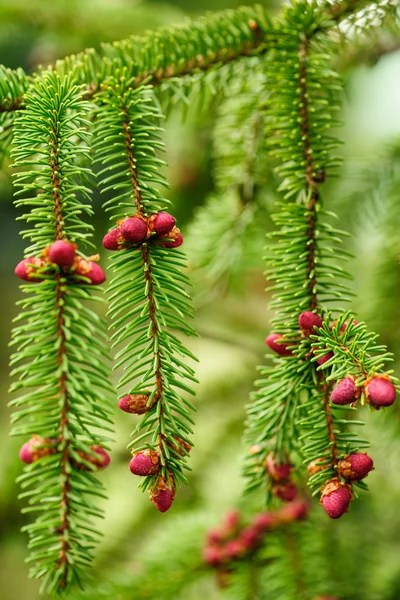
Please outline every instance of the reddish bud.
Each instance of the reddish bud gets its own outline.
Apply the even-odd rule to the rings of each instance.
[[[254,527],[255,527],[261,531],[265,531],[273,528],[277,524],[278,520],[277,516],[273,513],[263,512],[265,513],[260,513],[254,518],[253,523]]]
[[[90,279],[92,285],[99,285],[103,283],[106,279],[106,278],[105,274],[103,270],[96,262],[90,261],[90,269],[86,276]]]
[[[224,556],[229,559],[236,559],[244,555],[246,551],[246,549],[244,545],[241,541],[237,540],[231,540],[226,543],[223,549]]]
[[[19,454],[19,458],[26,464],[30,464],[43,457],[48,456],[57,452],[57,440],[48,438],[43,438],[37,435],[33,435],[31,439],[24,443],[20,450]]]
[[[396,396],[396,388],[387,376],[374,375],[365,386],[365,394],[367,399],[373,407],[378,408],[390,406],[395,402]]]
[[[298,320],[300,328],[301,328],[304,334],[308,336],[315,332],[315,327],[322,327],[323,322],[320,316],[310,311],[306,311],[301,313]]]
[[[250,525],[242,530],[239,535],[239,540],[245,548],[246,550],[250,550],[254,548],[258,544],[260,540],[260,533],[259,529],[254,526]]]
[[[91,450],[95,452],[99,457],[90,457],[90,461],[96,466],[98,470],[104,469],[111,463],[111,458],[107,451],[103,448],[99,446],[91,446]]]
[[[324,458],[319,458],[309,463],[307,467],[308,472],[311,476],[320,472],[321,471],[325,470],[328,466]]]
[[[215,546],[209,546],[204,548],[203,553],[203,558],[204,562],[210,566],[216,566],[220,564],[223,560],[223,554],[222,549]]]
[[[308,503],[304,500],[298,500],[289,503],[281,508],[279,512],[279,517],[284,521],[290,522],[291,521],[299,521],[304,520],[308,517],[309,509]]]
[[[175,218],[170,214],[166,212],[158,212],[150,221],[151,225],[150,226],[152,230],[158,236],[166,235],[174,228],[175,224]]]
[[[159,463],[160,461],[158,452],[148,449],[135,453],[129,464],[129,468],[132,474],[143,476],[153,475],[157,473],[159,469]]]
[[[123,221],[121,225],[121,232],[123,240],[136,244],[142,242],[146,238],[147,234],[147,225],[145,221],[141,218],[137,217],[131,217]]]
[[[329,352],[322,356],[318,358],[316,362],[317,362],[318,365],[321,365],[325,363],[329,360],[334,356],[334,352],[330,351]]]
[[[171,480],[170,486],[172,486],[172,490],[169,486],[167,481],[164,477],[160,477],[157,482],[156,486],[150,492],[150,499],[158,510],[163,513],[169,510],[174,500],[175,494],[175,489]]]
[[[15,275],[23,281],[38,282],[42,281],[43,279],[39,277],[35,276],[36,271],[39,267],[43,266],[42,260],[38,258],[34,257],[29,257],[19,262],[15,269]]]
[[[357,481],[362,479],[367,476],[369,472],[373,469],[373,460],[365,453],[353,453],[355,454],[346,455],[338,464],[338,474],[347,480]]]
[[[149,398],[149,394],[130,394],[121,398],[118,403],[118,407],[122,410],[128,413],[141,415],[149,411],[154,404],[153,401],[149,407],[147,405]]]
[[[266,338],[265,342],[268,347],[279,355],[282,356],[292,356],[292,351],[288,349],[288,346],[293,345],[289,342],[284,342],[282,335],[278,334],[271,334]]]
[[[166,238],[171,241],[166,241],[161,244],[163,247],[168,248],[175,248],[181,246],[183,243],[183,237],[180,231],[177,227],[175,227],[165,236],[161,236]]]
[[[274,458],[271,452],[266,459],[266,467],[269,474],[275,481],[279,481],[286,480],[290,477],[291,468],[291,464],[287,462],[287,463],[283,462],[279,464],[277,458]]]
[[[296,497],[297,493],[297,488],[295,484],[291,482],[285,483],[277,483],[272,487],[272,491],[273,495],[285,502],[289,502],[293,501]]]
[[[75,256],[75,252],[76,246],[68,241],[62,240],[58,240],[51,245],[48,249],[47,256],[49,261],[56,264],[63,269],[70,268],[74,265]]]
[[[216,544],[221,543],[224,539],[224,534],[218,529],[214,528],[214,529],[209,530],[207,534],[207,539],[210,544]]]
[[[330,398],[332,403],[338,405],[346,405],[352,403],[356,401],[359,395],[358,390],[353,377],[352,376],[348,376],[343,379],[336,385],[332,391]]]
[[[116,251],[122,248],[121,244],[123,243],[121,232],[121,228],[118,227],[113,229],[106,234],[103,239],[102,244],[105,249]]]
[[[335,478],[328,481],[324,486],[321,497],[321,502],[324,509],[330,518],[337,519],[344,515],[348,510],[352,496],[351,487],[346,484],[342,484],[338,478]]]

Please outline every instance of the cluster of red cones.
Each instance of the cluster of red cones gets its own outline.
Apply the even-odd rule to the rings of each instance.
[[[53,455],[59,453],[58,447],[59,443],[59,439],[47,438],[43,438],[37,435],[33,435],[28,441],[24,443],[19,452],[19,456],[22,461],[27,464],[31,464],[44,457]],[[88,466],[84,463],[89,463],[93,466],[95,470],[100,470],[105,468],[109,465],[111,460],[110,456],[105,449],[96,445],[90,447],[91,453],[85,453],[78,450],[77,454],[83,461],[71,460],[70,462],[73,467],[80,470],[89,470],[90,466]]]
[[[183,242],[183,237],[179,230],[175,225],[175,218],[170,214],[166,212],[160,212],[155,214],[145,217],[138,213],[131,217],[118,221],[118,226],[109,231],[103,239],[103,245],[106,249],[116,251],[138,245],[148,240],[154,241],[157,245],[168,248],[175,248],[181,246]]]
[[[64,274],[76,275],[86,277],[91,285],[99,285],[104,282],[106,278],[103,269],[97,264],[98,256],[90,257],[87,261],[76,253],[77,245],[65,240],[58,240],[45,249],[40,257],[29,257],[21,261],[15,269],[15,273],[21,280],[38,283],[44,280],[44,274],[50,273],[52,268],[56,268]]]

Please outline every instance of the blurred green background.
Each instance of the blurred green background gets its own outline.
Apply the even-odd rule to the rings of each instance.
[[[96,580],[108,582],[115,571],[134,572],[154,535],[173,530],[175,521],[184,529],[184,520],[198,514],[203,523],[215,524],[226,509],[239,504],[243,485],[240,475],[244,407],[255,376],[255,365],[262,363],[269,318],[261,258],[248,265],[244,278],[223,295],[200,305],[196,323],[202,337],[191,345],[200,358],[195,447],[192,452],[190,485],[181,491],[170,514],[158,515],[127,470],[129,454],[125,448],[133,422],[124,414],[116,414],[116,432],[112,466],[104,475],[109,495],[105,521],[101,526],[105,534],[95,567]],[[400,250],[399,231],[400,200],[398,168],[400,147],[400,52],[394,50],[371,65],[351,65],[344,68],[345,92],[341,129],[343,165],[339,179],[326,184],[325,207],[339,213],[341,226],[354,236],[346,243],[355,256],[353,266],[354,312],[374,330],[381,333],[383,342],[400,356]],[[179,0],[167,2],[144,0],[0,0],[0,52],[3,65],[31,70],[39,63],[46,64],[71,53],[166,24],[179,23],[187,16],[224,8],[233,8],[243,4],[232,0]],[[342,582],[342,599],[395,600],[400,599],[400,409],[395,407],[390,413],[365,414],[367,423],[364,437],[370,440],[376,471],[367,479],[371,489],[341,523],[335,523],[334,544],[348,570],[338,575]],[[17,212],[12,206],[10,174],[6,164],[0,174],[0,274],[2,285],[0,300],[0,389],[2,398],[0,444],[0,593],[2,600],[37,599],[39,586],[27,579],[25,536],[18,531],[24,523],[15,478],[22,471],[17,453],[22,441],[7,437],[9,414],[7,404],[9,342],[12,317],[16,315],[15,301],[19,298],[18,283],[13,274],[14,265],[22,258],[23,244],[18,234]],[[184,124],[177,109],[167,123],[166,143],[170,192],[178,222],[184,230],[195,209],[213,188],[211,140],[214,110],[199,115],[190,112]],[[179,598],[195,599],[207,592],[209,600],[220,597],[211,575],[192,589],[183,589]],[[95,193],[97,244],[108,227],[99,199]],[[274,198],[275,181],[271,181],[270,197]],[[272,11],[279,5],[267,2]],[[265,231],[271,226],[266,218]]]

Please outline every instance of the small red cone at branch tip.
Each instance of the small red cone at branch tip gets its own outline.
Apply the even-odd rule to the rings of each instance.
[[[282,507],[279,511],[279,516],[281,520],[287,522],[296,521],[300,521],[304,520],[308,517],[309,511],[309,507],[308,503],[304,500],[293,501],[289,503]]]
[[[308,336],[315,333],[315,327],[322,327],[323,322],[320,316],[310,311],[305,311],[300,314],[298,321],[300,327],[304,334],[304,335]]]
[[[266,530],[273,529],[277,524],[279,520],[276,514],[272,513],[264,512],[259,514],[254,517],[253,523],[254,527],[258,528],[261,532]]]
[[[149,411],[154,404],[154,402],[148,406],[147,405],[149,398],[149,394],[128,394],[120,399],[118,403],[118,407],[125,412],[133,414],[144,414]]]
[[[231,540],[226,543],[223,548],[223,553],[226,558],[231,559],[236,559],[242,557],[246,552],[246,548],[242,542],[238,540]]]
[[[291,502],[296,498],[297,494],[297,488],[295,484],[291,482],[285,483],[276,483],[272,488],[272,494],[278,498],[285,502]]]
[[[167,238],[167,239],[171,238],[170,241],[166,241],[161,244],[160,245],[166,248],[175,248],[181,246],[183,243],[183,237],[181,233],[178,228],[174,227],[166,236],[162,236],[160,239],[163,237]]]
[[[102,241],[102,244],[105,249],[116,251],[123,248],[122,244],[123,242],[121,232],[121,228],[117,227],[108,232],[104,237]]]
[[[273,453],[271,453],[267,456],[265,464],[269,474],[275,481],[279,481],[286,480],[290,477],[291,468],[291,464],[288,462],[281,462],[279,465],[279,457],[274,458]]]
[[[223,554],[222,549],[215,546],[209,546],[204,548],[203,553],[203,558],[204,562],[210,566],[216,566],[222,563],[223,559]]]
[[[215,528],[210,530],[209,530],[207,534],[207,539],[210,544],[217,544],[221,543],[224,539],[224,534],[219,529]]]
[[[175,496],[175,487],[169,488],[167,480],[163,477],[159,477],[156,486],[150,492],[150,499],[153,503],[159,512],[165,512],[169,510],[174,500]],[[171,486],[173,486],[172,481],[171,482]]]
[[[111,458],[107,451],[103,448],[99,446],[91,446],[91,450],[93,450],[99,457],[98,459],[91,457],[91,461],[96,466],[98,470],[104,469],[110,464],[111,460]]]
[[[155,450],[146,449],[135,454],[131,460],[129,464],[129,468],[132,474],[143,476],[153,475],[157,473],[159,469],[159,465],[160,461],[158,452],[154,451]]]
[[[342,484],[338,478],[335,478],[328,481],[323,488],[321,498],[321,502],[325,511],[331,519],[337,519],[343,516],[348,510],[352,497],[351,486],[346,484]]]
[[[367,400],[373,407],[378,409],[382,407],[386,407],[392,405],[396,399],[396,388],[387,376],[374,375],[365,385],[365,393]]]
[[[365,453],[353,453],[355,454],[346,455],[338,464],[338,474],[346,480],[358,481],[366,477],[373,468],[373,460]]]
[[[105,274],[103,270],[96,262],[90,261],[90,269],[86,276],[90,279],[92,285],[99,285],[103,283],[106,279],[106,278]]]
[[[65,240],[58,240],[51,245],[48,249],[47,256],[49,261],[56,264],[63,269],[71,268],[74,264],[75,256],[76,245],[69,242]]]
[[[352,403],[356,401],[359,395],[356,384],[352,376],[347,376],[347,377],[338,382],[332,391],[330,398],[332,403],[338,405],[346,405]]]
[[[240,524],[240,515],[238,511],[234,510],[229,510],[224,516],[222,524],[222,529],[225,535],[229,535],[236,531]]]
[[[268,335],[265,341],[266,345],[272,350],[281,356],[291,356],[293,352],[286,347],[292,345],[291,343],[285,342],[280,334],[276,334],[272,333],[272,334]]]
[[[330,351],[329,352],[317,359],[317,361],[316,361],[318,365],[321,365],[325,363],[329,360],[334,356],[334,352]]]
[[[134,243],[138,243],[143,242],[147,235],[147,225],[145,221],[138,217],[130,217],[122,222],[121,227],[121,232],[123,240],[129,242]]]
[[[34,257],[29,257],[19,262],[15,269],[15,275],[23,281],[36,282],[38,283],[44,280],[42,278],[34,276],[37,268],[43,266],[41,259]]]
[[[19,452],[19,457],[25,464],[30,464],[43,457],[51,455],[57,453],[57,440],[55,439],[43,438],[37,435],[33,435],[32,438],[23,444]]]
[[[246,550],[250,550],[257,546],[260,541],[260,533],[259,529],[254,526],[250,525],[242,530],[239,535],[239,542],[244,546]]]
[[[170,214],[166,212],[158,212],[152,220],[152,229],[158,237],[159,236],[166,235],[174,228],[175,224],[175,218]]]

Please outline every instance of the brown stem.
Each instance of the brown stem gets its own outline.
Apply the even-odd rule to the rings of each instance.
[[[144,212],[137,172],[136,161],[133,150],[133,144],[132,135],[130,129],[130,123],[131,123],[128,111],[126,106],[122,106],[122,114],[124,115],[123,130],[125,141],[127,158],[128,158],[130,176],[136,205],[137,213],[143,215]]]
[[[62,370],[59,381],[59,387],[60,397],[63,398],[63,403],[60,422],[60,436],[59,440],[60,444],[63,448],[61,458],[61,480],[62,490],[60,526],[58,530],[60,534],[61,548],[57,565],[60,569],[63,565],[67,565],[60,583],[60,588],[65,588],[67,582],[69,562],[68,553],[70,545],[69,542],[69,536],[65,534],[69,528],[69,515],[70,511],[69,500],[69,493],[71,488],[70,477],[70,473],[68,468],[69,462],[69,437],[65,438],[65,432],[68,428],[69,419],[68,415],[69,407],[69,399],[67,387],[67,374]],[[56,306],[58,311],[57,328],[57,337],[60,341],[57,359],[58,366],[61,366],[66,352],[66,339],[64,331],[64,308],[65,292],[59,276],[56,288]]]
[[[55,224],[55,239],[59,240],[63,239],[63,224],[62,205],[60,188],[61,180],[60,175],[59,152],[58,140],[57,143],[52,145],[50,152],[51,180],[52,178],[52,194],[54,202],[54,211],[56,219]],[[54,136],[56,132],[52,132]]]
[[[330,404],[330,396],[332,384],[326,381],[323,375],[321,373],[320,378],[320,388],[323,393],[323,401],[325,416],[328,432],[328,437],[330,441],[331,447],[331,463],[332,467],[336,466],[338,462],[338,456],[337,441],[336,436],[334,431],[334,427],[332,411]]]

